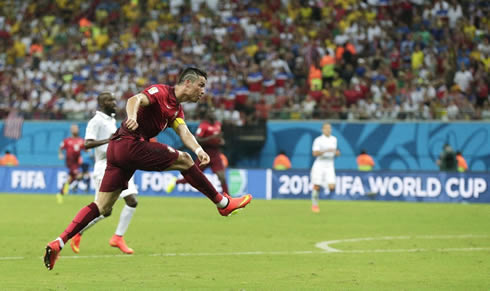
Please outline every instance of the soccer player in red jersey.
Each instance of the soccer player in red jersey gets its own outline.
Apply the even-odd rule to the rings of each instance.
[[[221,123],[215,119],[215,117],[211,110],[207,110],[203,120],[200,124],[196,132],[196,139],[202,146],[204,150],[210,157],[210,163],[199,168],[203,171],[208,167],[211,167],[212,171],[218,176],[223,192],[228,193],[228,189],[225,174],[225,166],[221,157],[221,152],[220,148],[225,142],[222,136]],[[167,192],[172,192],[175,187],[175,184],[182,184],[187,183],[185,179],[181,179],[170,183],[167,188]],[[199,163],[198,158],[195,163]]]
[[[233,198],[226,193],[218,193],[213,186],[192,159],[188,153],[178,151],[167,145],[148,141],[170,125],[181,138],[184,145],[196,154],[200,162],[200,166],[208,164],[210,160],[208,155],[199,144],[189,130],[184,121],[184,114],[181,103],[186,102],[196,102],[203,96],[207,80],[207,73],[197,68],[187,68],[180,74],[176,87],[160,84],[153,85],[128,99],[126,107],[127,117],[113,136],[108,144],[107,157],[107,165],[96,201],[81,209],[65,230],[58,238],[47,244],[43,261],[49,270],[53,269],[55,263],[64,244],[93,220],[101,215],[105,216],[110,213],[122,190],[126,189],[129,180],[136,170],[157,171],[178,170],[190,184],[209,198],[217,207],[219,213],[223,216],[228,216],[235,213],[250,203],[253,195],[247,194],[241,197]]]
[[[58,202],[61,203],[63,198],[62,199],[62,195],[67,195],[71,184],[76,182],[81,179],[80,167],[81,165],[81,150],[85,149],[84,146],[84,139],[79,136],[79,128],[77,124],[72,124],[70,129],[72,136],[64,139],[60,145],[59,151],[58,155],[60,160],[65,159],[66,165],[69,170],[69,176],[67,180],[62,187],[59,194],[57,196]],[[64,149],[66,152],[66,157],[62,154]]]

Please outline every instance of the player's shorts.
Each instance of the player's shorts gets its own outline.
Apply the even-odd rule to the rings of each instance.
[[[124,198],[128,196],[133,194],[137,195],[138,191],[135,183],[134,182],[134,175],[128,182],[128,188],[122,191],[120,195],[121,198]],[[99,176],[94,175],[93,178],[96,190],[95,197],[95,201],[97,200],[100,187],[102,181],[103,175]]]
[[[315,162],[312,167],[310,175],[311,179],[311,183],[314,185],[318,185],[324,187],[325,187],[331,184],[335,184],[336,177],[335,170],[333,166],[334,165],[325,165],[325,163],[321,163]]]
[[[209,163],[203,170],[206,168],[210,167],[211,168],[213,173],[215,173],[226,170],[225,169],[225,165],[224,167],[223,161],[220,155],[221,155],[221,152],[219,151],[215,151],[205,150],[208,154],[210,158],[210,162]],[[196,159],[196,162],[199,166],[199,161],[200,160]]]
[[[136,140],[132,137],[126,136],[122,136],[109,142],[107,153],[107,165],[104,176],[99,189],[100,192],[111,192],[118,189],[128,189],[128,182],[136,170],[153,171],[163,171],[173,165],[179,156],[179,152],[166,144]]]
[[[69,176],[70,176],[72,180],[75,180],[80,172],[80,164],[76,163],[68,163],[67,166],[69,170]]]

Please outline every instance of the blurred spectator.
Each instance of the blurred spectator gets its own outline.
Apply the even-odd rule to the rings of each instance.
[[[273,109],[269,118],[346,118],[385,119],[387,114],[349,114],[351,109],[367,111],[358,101],[370,98],[378,108],[399,110],[401,114],[392,114],[393,118],[447,119],[448,106],[452,106],[447,94],[455,84],[469,103],[465,105],[472,113],[461,112],[453,118],[484,118],[484,102],[488,97],[490,54],[488,17],[490,10],[487,1],[425,0],[395,1],[297,1],[190,1],[42,1],[26,0],[0,6],[2,14],[0,28],[0,117],[4,117],[10,108],[19,110],[25,119],[86,119],[96,110],[94,98],[103,90],[114,91],[123,106],[125,98],[153,83],[174,83],[181,68],[190,64],[207,68],[214,106],[218,108],[224,102],[226,110],[236,110],[244,122],[252,120],[254,108]],[[309,96],[315,99],[316,107],[313,113],[302,114],[301,105]],[[324,101],[319,97],[326,88],[343,92]],[[196,105],[185,105],[189,120],[198,117]],[[457,106],[466,102],[455,100]]]
[[[459,151],[456,153],[457,165],[458,172],[466,172],[468,170],[468,166],[467,163],[462,154],[461,151]]]
[[[288,157],[284,151],[282,149],[277,156],[275,158],[273,162],[273,169],[276,170],[287,170],[291,168],[292,166],[290,161]]]
[[[368,154],[367,154],[366,150],[362,150],[360,154],[357,157],[356,162],[357,160],[358,170],[361,171],[371,171],[375,165],[375,163],[372,157]]]
[[[4,156],[0,158],[0,165],[3,166],[18,166],[19,164],[19,163],[15,155],[10,152],[11,151],[6,150]]]
[[[456,172],[458,169],[458,165],[456,157],[456,154],[452,148],[448,143],[443,146],[443,150],[439,158],[436,162],[439,166],[441,171]]]

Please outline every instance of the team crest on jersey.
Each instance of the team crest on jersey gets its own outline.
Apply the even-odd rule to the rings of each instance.
[[[149,89],[148,92],[149,93],[153,95],[154,94],[158,92],[159,91],[157,87],[153,87]]]

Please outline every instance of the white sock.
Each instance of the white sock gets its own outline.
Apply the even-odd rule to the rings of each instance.
[[[60,248],[61,250],[64,246],[64,243],[62,239],[59,237],[55,240],[58,240],[60,244]]]
[[[223,195],[223,196],[220,202],[216,203],[217,207],[220,208],[224,208],[228,205],[229,201],[227,197]]]
[[[115,234],[119,236],[123,236],[126,232],[131,220],[136,208],[130,207],[127,205],[125,205],[121,213],[120,218]]]
[[[83,228],[79,233],[82,235],[84,231],[88,230],[90,228],[94,225],[99,221],[105,218],[105,216],[101,215],[98,217],[97,217],[91,221],[90,221],[88,225]]]
[[[319,191],[317,190],[313,190],[312,193],[311,197],[312,201],[312,205],[314,206],[318,206],[319,195]]]

